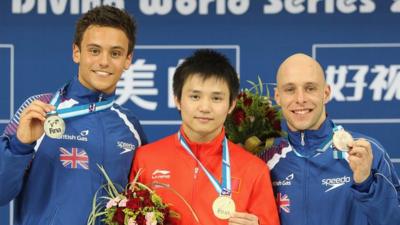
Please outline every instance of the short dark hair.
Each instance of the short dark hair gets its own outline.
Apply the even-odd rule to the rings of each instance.
[[[188,78],[194,75],[199,75],[205,80],[214,76],[216,79],[220,79],[226,82],[228,86],[230,94],[230,106],[236,98],[238,94],[240,85],[239,82],[238,75],[235,70],[229,62],[226,56],[216,51],[208,49],[202,49],[194,52],[194,54],[185,59],[185,60],[176,70],[173,79],[173,90],[174,94],[180,102],[182,95],[182,90],[184,84]]]
[[[80,48],[83,35],[89,26],[94,25],[117,28],[122,30],[126,35],[129,41],[128,48],[128,54],[132,54],[136,39],[136,23],[134,18],[129,14],[125,11],[112,6],[99,6],[90,10],[86,13],[77,21],[76,26],[74,38],[74,44]]]

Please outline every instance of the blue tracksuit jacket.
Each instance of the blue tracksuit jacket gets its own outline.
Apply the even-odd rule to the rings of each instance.
[[[350,132],[354,138],[365,138],[371,143],[373,154],[372,174],[367,180],[360,184],[354,184],[352,172],[346,159],[335,156],[332,148],[331,141],[334,123],[327,118],[319,130],[308,130],[301,132],[294,132],[288,131],[288,139],[278,139],[275,145],[261,156],[269,165],[282,225],[400,225],[400,188],[399,179],[389,158],[382,146],[375,140],[361,134]],[[288,130],[285,122],[286,131]]]
[[[123,186],[127,184],[133,156],[136,148],[147,142],[142,129],[138,121],[132,113],[115,104],[109,109],[77,117],[65,119],[66,130],[61,139],[52,139],[45,136],[32,145],[27,145],[20,142],[15,135],[21,111],[36,98],[48,103],[53,94],[44,94],[29,98],[18,111],[0,139],[0,205],[6,204],[15,197],[15,208],[14,225],[85,225],[92,206],[92,201],[95,193],[105,181],[104,177],[100,172],[97,165],[102,165],[114,182]],[[115,95],[105,95],[93,92],[81,85],[76,77],[68,86],[62,103],[66,108],[72,104],[80,105],[96,102],[101,98],[108,99]]]

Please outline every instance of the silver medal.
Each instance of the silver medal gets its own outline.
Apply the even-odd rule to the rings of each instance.
[[[51,115],[47,117],[44,123],[44,131],[47,136],[51,138],[57,139],[61,138],[65,131],[65,123],[63,119],[60,116],[56,115]]]
[[[338,150],[345,151],[345,152],[349,151],[348,144],[353,141],[351,134],[346,131],[342,129],[341,130],[335,131],[333,137],[333,143],[334,147]]]

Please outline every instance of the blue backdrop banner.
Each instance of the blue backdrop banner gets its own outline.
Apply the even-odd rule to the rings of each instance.
[[[288,56],[297,52],[303,52],[316,58],[324,68],[327,80],[333,89],[332,98],[328,106],[329,116],[347,129],[364,133],[379,140],[387,150],[400,173],[400,153],[397,149],[400,130],[400,28],[400,1],[348,0],[261,0],[257,1],[241,0],[30,0],[0,1],[0,128],[3,129],[19,106],[29,96],[40,93],[53,92],[77,74],[77,67],[72,60],[72,42],[75,22],[84,12],[98,5],[109,4],[125,9],[134,15],[138,22],[137,42],[132,65],[123,75],[117,87],[117,102],[133,110],[141,121],[150,140],[155,140],[177,131],[181,118],[174,106],[171,88],[171,77],[179,62],[198,48],[213,48],[227,55],[240,75],[242,88],[249,87],[247,80],[255,81],[259,75],[264,82],[273,83],[278,65]],[[9,217],[9,206],[0,207],[0,225],[13,224]]]

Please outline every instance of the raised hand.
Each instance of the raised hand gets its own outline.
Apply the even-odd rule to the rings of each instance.
[[[363,139],[357,139],[359,140],[354,141],[349,144],[350,151],[349,152],[349,164],[353,172],[353,178],[356,184],[357,183],[361,183],[367,179],[370,175],[371,171],[373,156],[371,148],[371,145],[367,140]]]
[[[46,114],[51,111],[55,109],[53,105],[47,104],[39,100],[34,100],[28,107],[22,111],[19,122],[19,125],[17,129],[17,137],[21,142],[26,144],[30,144],[34,142],[40,138],[44,132],[43,125],[46,118]]]

